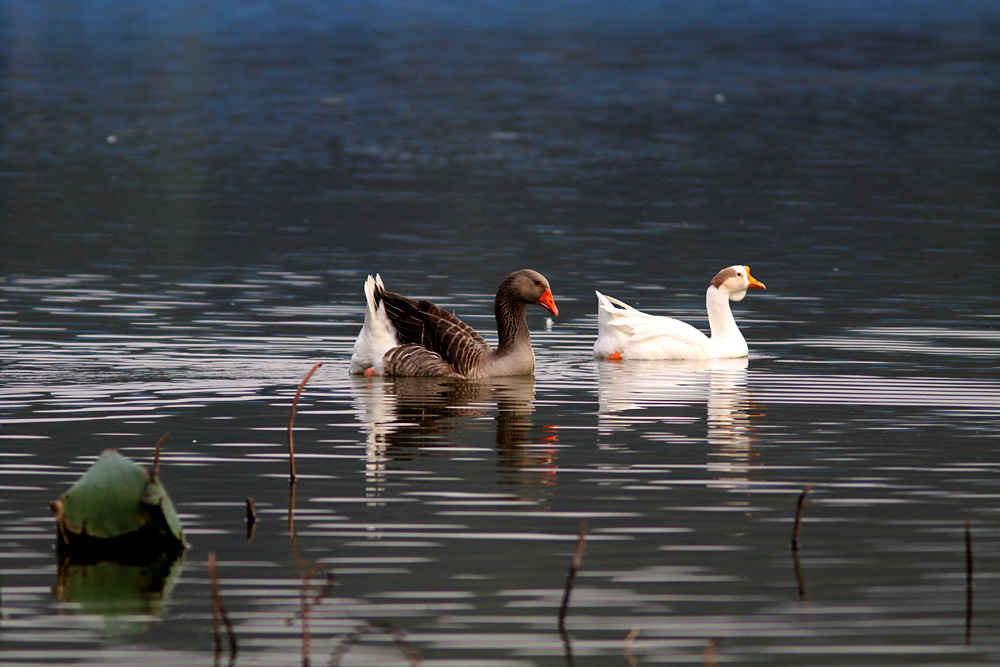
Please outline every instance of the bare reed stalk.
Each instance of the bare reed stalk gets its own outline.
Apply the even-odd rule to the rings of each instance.
[[[226,609],[221,597],[219,590],[217,567],[217,560],[214,552],[208,552],[208,566],[213,606],[213,624],[215,644],[215,650],[217,655],[221,653],[221,641],[220,622],[225,625],[229,640],[230,658],[234,659],[237,652],[236,638]]]
[[[378,632],[392,636],[401,654],[407,661],[410,667],[422,667],[424,663],[422,658],[410,642],[403,630],[387,623],[372,621],[367,621],[343,639],[333,651],[329,663],[329,667],[339,667],[342,659],[364,636]]]
[[[333,585],[333,575],[321,565],[313,565],[304,572],[301,579],[300,594],[300,611],[302,627],[302,667],[308,667],[311,653],[311,634],[309,624],[309,613],[311,609],[319,604],[329,593]],[[310,599],[308,594],[310,579],[319,572],[326,574],[326,584]]]
[[[792,549],[793,565],[797,583],[797,588],[800,600],[808,600],[809,597],[806,591],[804,576],[802,570],[801,561],[798,548],[793,547]]]
[[[973,555],[971,529],[971,521],[967,518],[965,521],[965,528],[964,532],[965,542],[966,570],[966,631],[965,638],[966,644],[971,644],[972,632],[973,604]]]
[[[637,627],[632,629],[625,639],[623,647],[623,655],[632,667],[636,667],[639,663],[638,660],[632,652],[631,647],[641,630]]]
[[[965,519],[965,528],[964,532],[965,540],[966,566],[966,581],[969,588],[971,588],[973,580],[973,556],[971,530],[971,523],[970,519]]]
[[[154,456],[153,478],[158,480],[160,471],[160,453],[162,444],[170,434],[170,432],[165,432],[158,441],[155,447]]]
[[[249,496],[246,499],[246,519],[248,524],[252,526],[258,521],[258,514],[256,508],[254,499]]]
[[[401,654],[408,662],[411,667],[422,667],[423,663],[422,658],[402,630],[397,629],[393,636],[395,642]]]
[[[570,598],[576,575],[581,565],[584,551],[587,532],[587,526],[586,522],[581,521],[579,525],[578,536],[573,556],[567,577],[562,602],[560,608],[558,617],[559,629],[561,633],[565,633],[565,621],[568,611]]]
[[[716,667],[717,663],[716,660],[716,651],[718,643],[718,639],[711,639],[706,645],[703,651],[703,657],[704,667]]]
[[[293,478],[290,483],[289,491],[288,514],[288,529],[294,543],[295,539],[294,528],[294,519],[296,496],[296,483]]]
[[[794,523],[791,544],[793,550],[797,551],[799,547],[799,539],[801,527],[802,517],[805,505],[806,498],[812,489],[812,484],[806,484],[798,498],[797,507]]]
[[[293,427],[297,406],[301,392],[308,381],[318,368],[322,366],[324,362],[317,362],[307,374],[299,385],[294,398],[289,417],[287,436],[290,462],[290,479],[293,483],[296,477],[294,455],[293,432]]]
[[[307,595],[306,591],[309,573],[308,571],[303,574],[300,592],[300,609],[302,632],[302,667],[309,667],[311,650],[311,634],[309,626],[308,617],[309,606],[307,600]]]
[[[258,514],[256,508],[254,499],[249,496],[246,499],[246,537],[247,541],[252,541],[255,535],[256,525],[258,518]]]

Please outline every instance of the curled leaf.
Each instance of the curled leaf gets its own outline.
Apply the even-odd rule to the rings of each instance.
[[[51,506],[58,525],[62,546],[75,553],[92,551],[104,555],[113,555],[117,552],[124,557],[160,551],[182,551],[185,546],[182,527],[169,496],[158,479],[148,471],[115,450],[104,450],[87,472]]]

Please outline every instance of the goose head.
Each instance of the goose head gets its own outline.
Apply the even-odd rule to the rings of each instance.
[[[501,292],[506,292],[514,298],[529,304],[536,304],[558,316],[558,310],[547,279],[538,272],[528,269],[524,269],[510,274],[504,281],[498,293],[498,299]]]
[[[744,298],[748,289],[766,289],[764,285],[750,275],[749,267],[744,265],[733,265],[722,270],[713,278],[710,284],[710,289],[714,288],[726,296],[732,301],[739,301]]]

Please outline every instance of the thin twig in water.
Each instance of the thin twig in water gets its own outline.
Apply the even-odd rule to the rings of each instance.
[[[792,549],[793,565],[797,583],[798,592],[800,600],[808,600],[809,598],[805,586],[805,582],[801,564],[801,560],[799,550],[793,547]]]
[[[249,496],[246,499],[246,520],[247,524],[246,529],[246,537],[247,541],[252,541],[255,535],[256,525],[258,518],[258,514],[256,508],[254,499]]]
[[[965,519],[965,544],[966,566],[966,631],[965,638],[966,644],[971,644],[972,634],[973,602],[973,557],[971,527],[971,520]]]
[[[716,649],[718,644],[718,640],[713,638],[706,645],[703,651],[703,657],[704,667],[716,667]]]
[[[581,521],[579,525],[578,537],[570,568],[568,573],[558,617],[559,628],[560,632],[565,632],[565,621],[568,611],[571,594],[576,575],[582,563],[587,531],[587,526],[586,522]]]
[[[799,546],[799,538],[803,513],[806,499],[812,488],[812,484],[806,484],[803,489],[798,499],[797,507],[793,529],[791,544],[793,550],[798,550]]]
[[[160,470],[160,453],[162,444],[170,434],[170,432],[165,432],[158,441],[155,447],[154,456],[153,479],[158,479]]]
[[[237,652],[236,638],[219,590],[216,555],[213,551],[208,553],[208,566],[213,606],[213,623],[215,643],[215,650],[217,655],[221,653],[221,643],[220,620],[225,626],[229,640],[230,658],[234,659]]]
[[[311,609],[319,604],[329,593],[333,586],[333,575],[322,566],[317,564],[310,567],[302,574],[300,590],[300,611],[302,627],[302,663],[303,667],[309,666],[311,651],[311,635],[309,623],[309,613]],[[308,593],[310,579],[316,574],[321,572],[326,575],[326,584],[318,590],[311,600]]]
[[[254,498],[248,496],[246,499],[246,515],[247,523],[251,525],[255,524],[258,519],[258,514],[256,510]]]
[[[623,649],[623,655],[633,667],[639,664],[638,660],[632,652],[631,647],[634,641],[639,634],[640,629],[637,627],[632,629],[625,639]]]
[[[329,667],[338,667],[343,657],[366,635],[379,632],[392,636],[398,648],[411,667],[420,667],[424,664],[422,658],[409,641],[405,632],[401,629],[388,623],[377,621],[366,621],[341,641],[333,650],[329,663]]]
[[[317,362],[307,374],[300,384],[296,392],[291,409],[289,418],[287,435],[290,461],[290,478],[293,483],[296,476],[294,456],[293,431],[293,427],[298,401],[301,393],[305,385],[318,368],[322,366],[324,362]]]

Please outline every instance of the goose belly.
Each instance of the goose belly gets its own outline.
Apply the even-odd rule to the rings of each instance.
[[[621,353],[623,359],[669,360],[696,359],[704,359],[713,358],[713,352],[707,339],[703,342],[678,340],[667,336],[660,336],[637,340],[632,340],[626,345]]]

